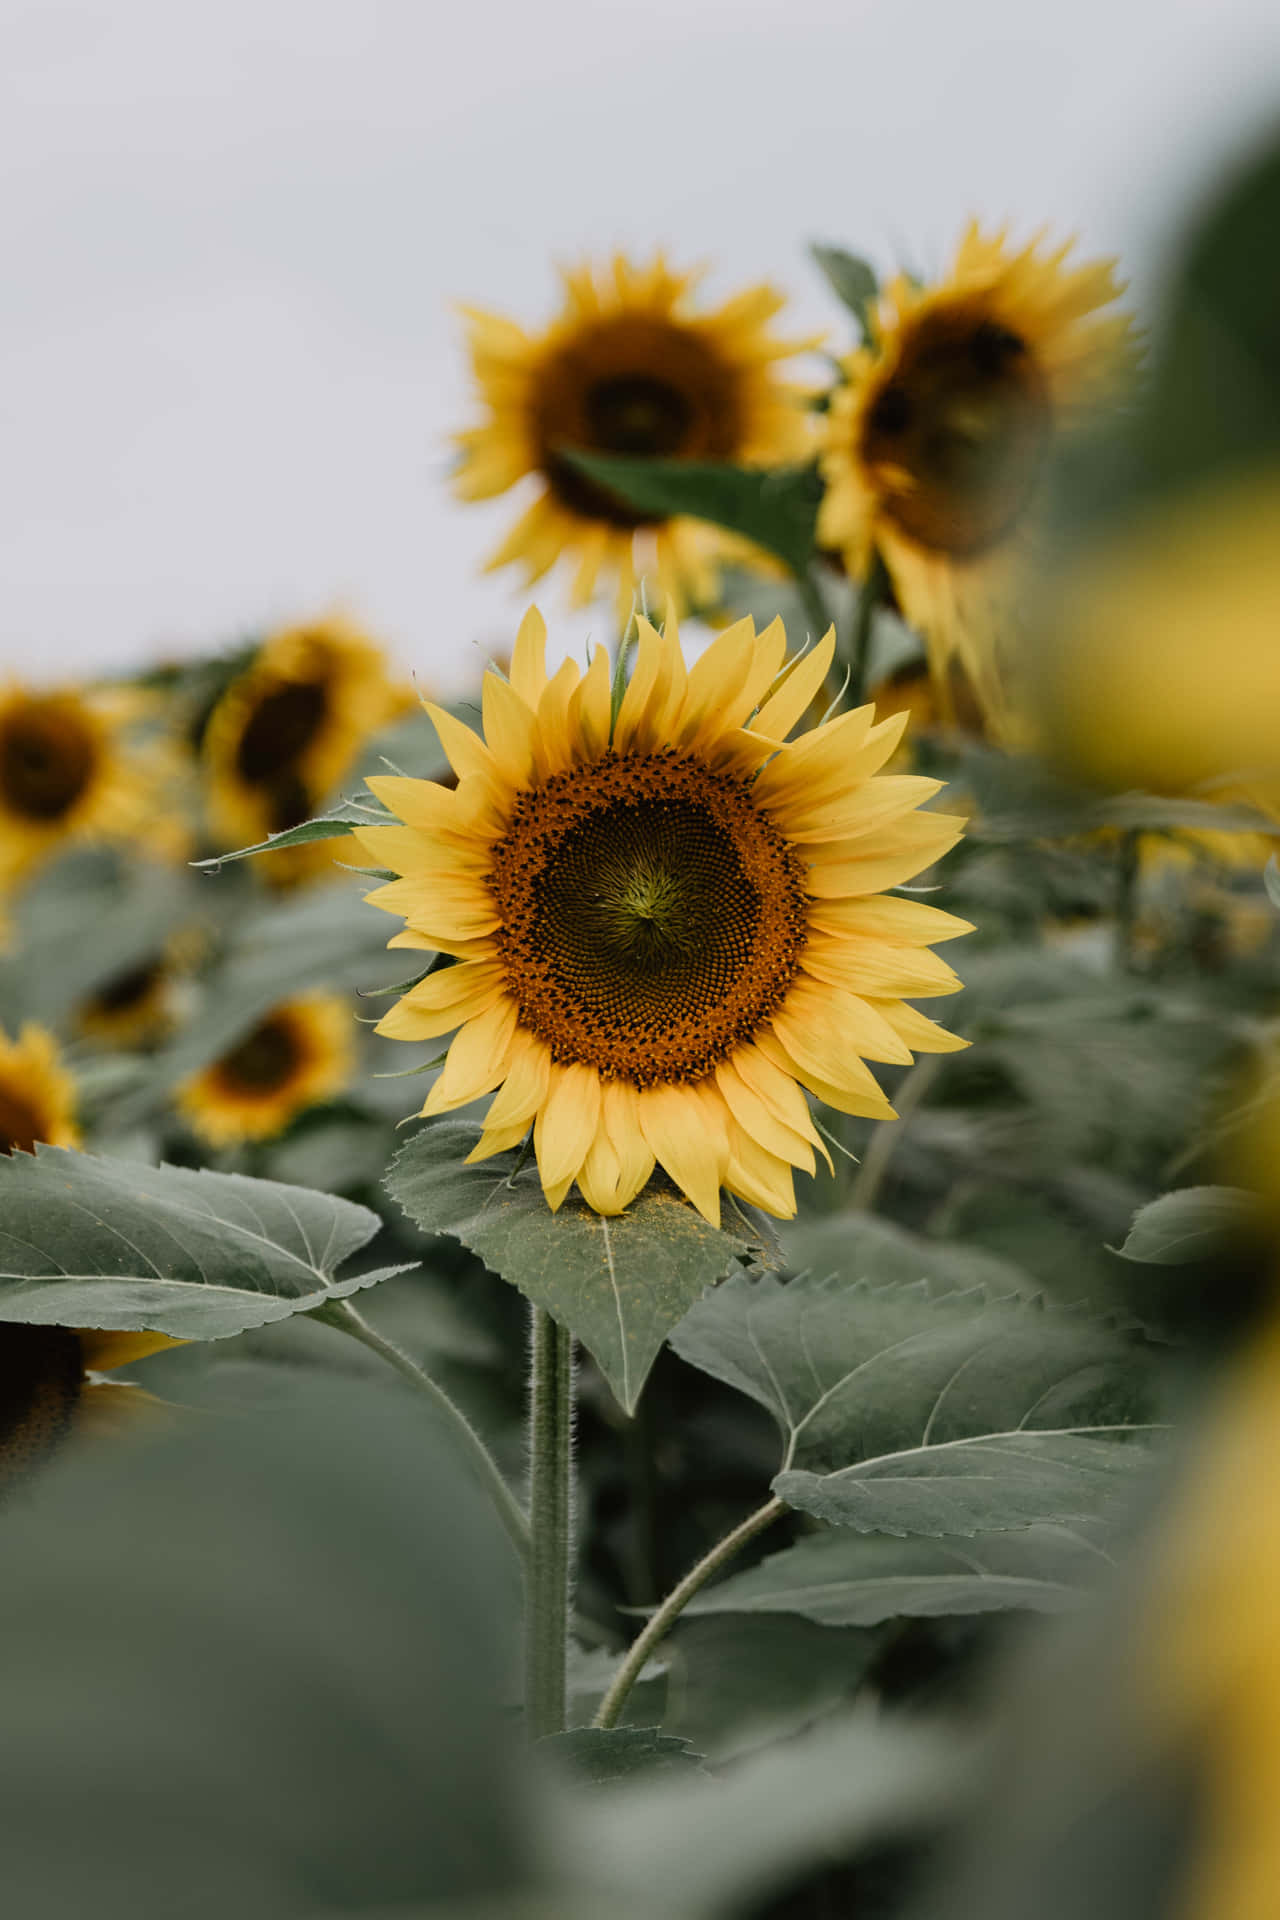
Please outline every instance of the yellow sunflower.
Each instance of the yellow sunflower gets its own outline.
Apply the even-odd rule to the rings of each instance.
[[[969,930],[965,922],[918,901],[884,895],[939,858],[958,838],[962,822],[919,809],[939,782],[877,774],[898,743],[906,717],[877,724],[866,706],[789,739],[831,667],[833,635],[789,664],[780,621],[757,636],[749,619],[730,627],[686,670],[672,614],[662,634],[643,619],[634,670],[615,717],[605,651],[583,673],[569,660],[547,678],[543,620],[532,610],[521,625],[508,680],[490,670],[483,681],[484,740],[440,708],[428,708],[459,779],[455,791],[420,779],[372,778],[368,785],[404,823],[356,831],[377,864],[403,876],[368,896],[409,923],[390,944],[444,951],[457,961],[409,989],[379,1025],[382,1033],[414,1042],[458,1030],[422,1112],[440,1114],[497,1089],[474,1160],[511,1148],[531,1126],[545,1197],[556,1208],[574,1183],[598,1213],[623,1210],[659,1164],[708,1219],[718,1221],[721,1187],[785,1218],[794,1212],[793,1168],[812,1172],[822,1147],[803,1089],[847,1113],[889,1119],[895,1116],[865,1061],[908,1063],[915,1051],[945,1051],[963,1045],[904,999],[952,992],[960,982],[928,945]]]
[[[784,298],[766,284],[747,289],[719,307],[697,311],[691,298],[697,274],[673,272],[659,253],[647,268],[618,256],[603,274],[586,265],[564,273],[564,306],[548,328],[533,335],[506,318],[467,307],[469,348],[486,420],[456,437],[462,453],[455,488],[468,501],[501,495],[528,475],[538,476],[537,495],[487,565],[521,564],[530,583],[566,554],[576,563],[570,596],[576,606],[591,599],[600,575],[615,576],[619,624],[630,615],[638,575],[651,574],[661,595],[695,607],[713,599],[718,555],[730,549],[707,525],[683,518],[654,519],[581,474],[562,457],[566,449],[604,454],[772,465],[804,458],[814,442],[802,391],[779,380],[772,365],[814,345],[812,340],[781,341],[768,328]]]
[[[173,743],[156,724],[155,703],[134,689],[109,687],[39,690],[11,680],[0,684],[0,889],[10,885],[38,863],[76,841],[128,842],[160,858],[179,858],[187,851],[188,834],[179,799],[180,768]]]
[[[279,632],[266,641],[247,670],[233,681],[212,711],[204,737],[209,823],[218,849],[227,851],[259,842],[311,817],[349,771],[356,753],[370,736],[412,706],[413,694],[390,677],[382,650],[348,621],[336,617]],[[334,850],[325,842],[284,851],[274,857],[269,877],[278,883],[298,880],[332,868]]]
[[[279,1135],[299,1112],[338,1093],[350,1079],[355,1064],[352,1013],[342,997],[317,993],[299,996],[275,1007],[234,1047],[182,1084],[177,1093],[178,1104],[196,1133],[208,1144],[218,1148]]]
[[[68,1439],[118,1431],[161,1404],[131,1385],[96,1377],[181,1343],[158,1333],[82,1329],[0,1322],[0,1498],[47,1459]]]
[[[989,716],[1002,717],[1001,661],[1019,570],[1026,562],[1048,454],[1058,434],[1100,403],[1135,353],[1129,318],[1101,313],[1122,291],[1109,260],[1068,267],[1069,244],[1044,254],[1037,240],[1015,253],[1001,233],[986,238],[972,223],[960,244],[950,277],[934,288],[918,288],[899,276],[886,287],[876,309],[876,343],[849,356],[827,416],[822,466],[826,487],[818,524],[819,542],[840,553],[851,575],[864,578],[878,554],[900,610],[925,639],[945,707],[948,662],[958,654]]]
[[[67,1147],[78,1147],[80,1136],[75,1121],[75,1090],[73,1080],[62,1065],[56,1041],[47,1030],[33,1023],[26,1023],[16,1040],[9,1040],[0,1027],[0,1153],[31,1152],[38,1142]]]

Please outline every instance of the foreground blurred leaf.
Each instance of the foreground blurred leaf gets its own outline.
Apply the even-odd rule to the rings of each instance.
[[[181,1913],[185,1920],[296,1920],[319,1913],[412,1912],[420,1900],[496,1892],[529,1879],[525,1821],[499,1695],[514,1650],[516,1597],[504,1542],[442,1431],[417,1402],[355,1382],[295,1389],[272,1416],[166,1425],[162,1441],[103,1446],[43,1475],[38,1496],[0,1514],[5,1564],[23,1571],[0,1589],[0,1832],[7,1908],[18,1920],[130,1920]]]
[[[707,462],[587,454],[563,448],[560,456],[595,482],[645,514],[694,517],[727,529],[776,554],[796,576],[805,572],[814,557],[817,511],[823,494],[816,467],[810,465],[770,469],[752,469]]]
[[[836,1629],[800,1616],[799,1611],[718,1612],[708,1607],[706,1618],[683,1618],[666,1650],[671,1666],[664,1726],[688,1739],[715,1764],[792,1736],[848,1704],[862,1686],[884,1640],[879,1634]]]
[[[1140,1209],[1119,1252],[1132,1261],[1164,1265],[1182,1265],[1208,1258],[1258,1228],[1260,1210],[1256,1196],[1240,1189],[1206,1185],[1184,1189],[1164,1195]]]
[[[693,1302],[733,1267],[760,1257],[765,1245],[743,1221],[740,1232],[713,1229],[683,1198],[650,1186],[621,1216],[606,1219],[572,1197],[553,1215],[546,1204],[536,1166],[531,1163],[517,1171],[517,1155],[504,1153],[475,1166],[463,1164],[482,1132],[476,1124],[446,1119],[424,1128],[399,1152],[386,1177],[386,1189],[424,1231],[454,1236],[579,1338],[599,1365],[624,1410],[633,1411],[647,1375],[665,1339]]]
[[[588,1785],[611,1785],[638,1775],[653,1776],[702,1772],[701,1757],[693,1751],[688,1740],[663,1733],[658,1727],[627,1727],[608,1729],[581,1727],[539,1741],[538,1751]]]
[[[1055,1612],[1073,1605],[1111,1562],[1091,1528],[1035,1524],[1015,1530],[992,1532],[973,1538],[904,1538],[839,1530],[811,1535],[703,1592],[689,1605],[689,1614],[796,1614],[825,1626],[870,1626],[901,1616],[928,1617],[1021,1608]]]
[[[787,1451],[774,1490],[787,1503],[829,1520],[877,1532],[943,1535],[1091,1514],[1143,1456],[1081,1430],[1103,1429],[1118,1436],[1146,1422],[1145,1368],[1106,1327],[1020,1299],[991,1299],[983,1289],[936,1293],[924,1282],[886,1285],[805,1275],[789,1283],[740,1275],[690,1311],[671,1341],[680,1356],[759,1401],[779,1423]]]
[[[864,345],[874,341],[873,310],[878,291],[877,277],[867,261],[840,248],[814,243],[808,250],[835,293],[857,320]]]
[[[185,1339],[217,1339],[322,1306],[406,1269],[397,1266],[338,1279],[337,1270],[375,1235],[381,1223],[369,1209],[326,1194],[247,1177],[102,1159],[42,1144],[35,1153],[0,1156],[0,1319],[31,1324],[154,1330]]]

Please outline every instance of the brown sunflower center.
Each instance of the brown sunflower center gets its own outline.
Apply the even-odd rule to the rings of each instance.
[[[603,1075],[642,1084],[702,1079],[780,1005],[798,967],[808,923],[801,862],[753,801],[745,783],[673,754],[613,756],[556,777],[521,797],[507,836],[495,847],[491,883],[504,922],[497,941],[523,1024],[546,1041],[556,1061],[589,1063]]]
[[[266,1018],[242,1041],[219,1061],[219,1077],[229,1089],[239,1093],[258,1094],[272,1092],[288,1083],[300,1060],[298,1037],[292,1022],[281,1015],[271,1015]]]
[[[79,1338],[71,1329],[6,1323],[0,1325],[0,1493],[6,1490],[31,1469],[43,1463],[69,1431],[79,1397],[84,1371]]]
[[[532,418],[542,468],[558,501],[572,512],[625,529],[657,523],[659,516],[646,514],[583,475],[561,456],[563,449],[642,458],[726,459],[741,449],[742,419],[739,376],[695,329],[653,316],[630,314],[603,320],[577,333],[549,358],[536,379]]]
[[[266,801],[270,832],[281,832],[306,820],[312,811],[312,797],[297,764],[329,719],[331,696],[327,678],[289,680],[260,696],[246,722],[237,745],[235,763],[239,778],[260,789]]]
[[[924,320],[905,348],[897,370],[868,409],[863,429],[862,458],[875,475],[885,512],[909,538],[930,549],[961,556],[977,554],[1004,539],[1023,514],[1038,481],[1049,442],[1051,415],[1046,382],[1022,338],[988,318],[940,313]]]
[[[88,1011],[92,1014],[110,1015],[131,1012],[142,1003],[160,982],[163,972],[163,962],[157,958],[117,974],[92,995],[88,1003]]]
[[[0,1083],[0,1154],[8,1155],[17,1150],[31,1152],[42,1135],[41,1121],[37,1108],[19,1089]]]
[[[9,811],[37,823],[54,824],[70,812],[89,786],[99,761],[96,739],[77,702],[60,696],[36,697],[17,704],[0,719],[0,797]]]

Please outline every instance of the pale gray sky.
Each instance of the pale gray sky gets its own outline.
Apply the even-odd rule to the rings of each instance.
[[[627,9],[570,0],[186,0],[0,0],[0,262],[0,667],[47,676],[195,651],[251,629],[345,604],[423,675],[448,685],[511,633],[524,599],[512,577],[476,575],[515,504],[460,509],[446,491],[447,434],[470,413],[451,299],[471,299],[537,322],[552,306],[554,260],[663,242],[679,260],[712,260],[716,290],[767,275],[794,293],[799,324],[841,324],[802,252],[809,237],[841,241],[888,265],[941,266],[968,215],[1080,233],[1090,251],[1119,251],[1142,292],[1176,207],[1280,105],[1280,9],[1263,0],[655,0]],[[566,620],[558,581],[537,590],[554,632],[569,641],[593,623]]]

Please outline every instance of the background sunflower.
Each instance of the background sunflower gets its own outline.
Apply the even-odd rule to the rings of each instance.
[[[0,1322],[0,1499],[75,1436],[94,1437],[132,1423],[160,1404],[137,1386],[96,1378],[180,1343],[167,1336],[148,1332],[84,1329]]]
[[[660,252],[646,268],[618,255],[605,273],[586,266],[564,272],[564,307],[545,332],[533,335],[501,316],[466,307],[471,365],[488,418],[456,437],[462,454],[454,484],[464,500],[499,496],[530,474],[539,478],[539,493],[489,561],[490,568],[521,563],[528,583],[538,579],[562,556],[573,559],[572,603],[587,603],[602,576],[615,576],[618,623],[630,615],[638,577],[650,573],[660,592],[684,605],[706,604],[715,592],[715,556],[729,547],[705,526],[682,518],[654,519],[579,472],[562,456],[566,451],[770,465],[802,458],[813,442],[802,390],[778,379],[773,364],[815,344],[812,340],[779,341],[768,329],[784,298],[768,286],[751,287],[715,308],[698,311],[691,303],[697,274],[672,272]]]
[[[352,1013],[342,996],[319,993],[298,996],[273,1008],[237,1044],[179,1087],[177,1105],[201,1140],[218,1148],[274,1137],[302,1110],[332,1096],[348,1082],[355,1064]]]
[[[38,1141],[57,1146],[78,1146],[81,1138],[75,1120],[75,1083],[62,1063],[56,1038],[42,1026],[27,1022],[15,1040],[9,1040],[0,1027],[0,1153],[31,1152]]]

